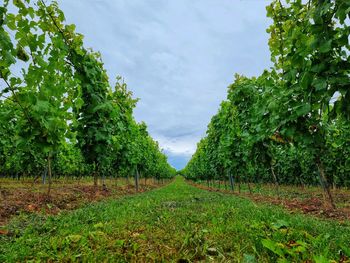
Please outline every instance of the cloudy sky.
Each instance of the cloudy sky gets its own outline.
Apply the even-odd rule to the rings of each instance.
[[[76,24],[77,30],[85,36],[85,46],[101,52],[105,65],[112,82],[118,74],[124,78],[129,88],[140,100],[135,111],[136,120],[147,122],[150,133],[160,144],[173,166],[179,169],[183,168],[196,149],[196,144],[205,133],[207,124],[216,112],[221,101],[226,98],[227,85],[232,82],[234,73],[252,76],[261,74],[264,69],[270,66],[266,29],[270,22],[266,17],[265,6],[270,2],[262,0],[112,0],[58,0],[66,16],[67,22]]]

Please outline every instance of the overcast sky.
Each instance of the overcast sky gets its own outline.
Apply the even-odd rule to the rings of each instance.
[[[263,70],[271,65],[267,42],[268,36],[266,29],[271,21],[266,18],[265,6],[270,2],[262,0],[63,0],[59,0],[60,7],[64,12],[68,23],[76,23],[76,30],[85,36],[85,46],[100,51],[111,81],[118,75],[122,76],[135,96],[140,99],[135,110],[135,116],[138,121],[145,121],[153,138],[158,141],[174,167],[182,169],[196,149],[196,144],[205,133],[207,125],[217,110],[221,101],[226,98],[227,87],[232,81],[235,72],[252,77],[261,74]]]

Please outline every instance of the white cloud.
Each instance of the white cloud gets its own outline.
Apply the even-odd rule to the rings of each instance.
[[[166,137],[162,135],[153,135],[154,139],[158,141],[161,148],[166,152],[168,152],[174,155],[186,156],[187,157],[191,156],[195,151],[196,150],[196,146],[197,138],[190,136],[185,136],[180,138],[176,138]]]
[[[60,5],[64,12],[68,21],[77,25],[77,30],[85,35],[85,45],[101,52],[103,60],[111,80],[117,75],[122,75],[135,96],[141,99],[135,110],[136,119],[147,123],[151,135],[158,140],[168,155],[177,154],[182,161],[176,160],[177,164],[183,166],[195,149],[198,141],[204,134],[212,115],[216,113],[221,101],[226,98],[227,85],[232,82],[234,73],[238,73],[250,76],[262,74],[263,69],[270,67],[270,57],[267,43],[268,37],[266,31],[269,21],[266,17],[265,7],[270,1],[221,0],[219,5],[217,0],[146,0],[113,0],[60,0]],[[188,134],[181,137],[181,133]]]

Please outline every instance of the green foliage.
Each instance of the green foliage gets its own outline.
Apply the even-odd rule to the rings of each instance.
[[[43,1],[15,1],[7,1],[0,9],[0,77],[5,87],[1,87],[0,116],[1,149],[0,154],[0,175],[10,175],[17,174],[37,176],[47,167],[51,169],[51,164],[56,175],[77,176],[92,173],[96,176],[110,174],[127,176],[133,174],[136,166],[148,177],[164,178],[173,176],[176,172],[170,166],[158,145],[148,134],[144,124],[137,124],[133,117],[133,109],[138,101],[133,98],[125,83],[118,77],[115,89],[111,88],[100,54],[84,48],[83,35],[75,32],[75,25],[66,25],[63,12],[59,9],[57,1],[53,1],[48,5]],[[22,68],[19,76],[12,73],[13,67]]]
[[[196,152],[183,172],[188,178],[201,180],[226,179],[232,174],[237,182],[268,182],[288,184],[316,184],[320,182],[326,190],[330,183],[339,186],[348,186],[349,170],[348,141],[346,127],[349,127],[350,106],[350,67],[349,24],[346,20],[350,9],[350,5],[347,1],[311,0],[306,3],[299,1],[288,1],[284,4],[278,0],[274,0],[267,8],[267,15],[274,21],[267,31],[270,35],[269,46],[274,67],[257,78],[247,78],[236,74],[234,83],[229,86],[227,100],[222,103],[217,114],[213,118],[208,126],[207,135],[198,145]]]

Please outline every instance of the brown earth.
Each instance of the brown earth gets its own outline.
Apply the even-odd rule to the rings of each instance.
[[[226,194],[230,194],[250,199],[256,203],[260,203],[278,205],[283,207],[293,213],[301,213],[315,216],[319,218],[337,220],[341,222],[350,220],[350,206],[348,205],[334,209],[329,206],[325,201],[320,194],[310,194],[310,196],[305,198],[305,193],[300,193],[303,198],[292,198],[280,197],[268,195],[244,193],[238,193],[227,190],[220,189],[208,187],[201,184],[197,184],[192,182],[187,182],[191,185],[204,190],[216,192],[221,192]],[[347,203],[350,193],[345,194],[341,192],[333,192],[334,198],[337,202],[343,203]]]
[[[52,189],[49,197],[46,192],[42,187],[28,185],[28,186],[0,188],[0,227],[5,225],[12,217],[22,212],[33,213],[42,212],[46,214],[57,214],[62,211],[75,209],[92,202],[96,202],[108,198],[116,198],[136,193],[134,185],[110,186],[104,189],[100,186],[96,190],[93,185],[89,185],[67,184],[69,185],[60,184],[59,186]],[[147,184],[141,184],[138,193],[147,191],[162,186],[161,184],[157,184],[148,180]],[[4,234],[0,228],[0,235]]]

